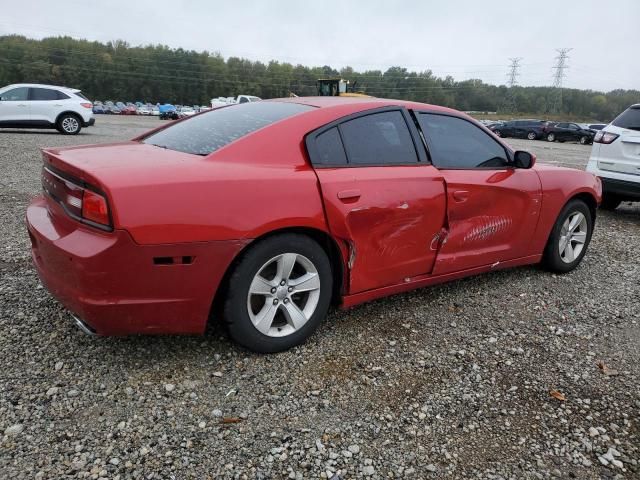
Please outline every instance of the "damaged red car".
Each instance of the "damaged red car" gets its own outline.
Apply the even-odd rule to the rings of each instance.
[[[331,304],[348,307],[383,296],[498,269],[540,263],[554,272],[568,272],[580,264],[589,244],[602,191],[599,179],[586,172],[537,164],[533,154],[513,150],[475,120],[455,110],[418,103],[370,98],[320,97],[253,102],[216,109],[168,125],[122,143],[43,150],[42,194],[29,205],[26,217],[34,261],[43,284],[69,310],[82,330],[101,335],[203,333],[209,321],[223,319],[235,341],[257,352],[277,352],[303,342],[324,319]]]

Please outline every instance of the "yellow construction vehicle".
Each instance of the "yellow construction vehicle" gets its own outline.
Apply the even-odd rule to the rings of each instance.
[[[362,92],[355,91],[356,81],[352,86],[349,81],[341,78],[323,78],[317,80],[317,92],[318,96],[336,96],[359,97],[369,97]]]

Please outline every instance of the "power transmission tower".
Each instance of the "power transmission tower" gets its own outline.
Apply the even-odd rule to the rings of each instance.
[[[517,108],[515,98],[513,91],[513,87],[518,85],[517,79],[519,75],[520,61],[522,60],[521,56],[516,58],[510,58],[510,62],[509,69],[507,75],[507,86],[508,88],[506,96],[504,100],[502,109],[506,112],[513,112],[517,111]]]
[[[569,68],[567,61],[569,58],[568,54],[573,48],[563,48],[561,49],[556,49],[559,55],[555,57],[556,63],[553,68],[555,71],[553,77],[553,85],[554,90],[553,95],[553,100],[552,113],[559,113],[562,109],[562,86],[565,75],[565,70]]]

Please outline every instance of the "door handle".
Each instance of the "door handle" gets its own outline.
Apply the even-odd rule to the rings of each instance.
[[[361,194],[360,190],[354,189],[350,190],[346,190],[340,191],[337,194],[338,199],[343,200],[341,201],[351,200],[355,200],[359,198],[360,198]]]
[[[457,190],[452,193],[453,199],[457,202],[464,202],[468,199],[469,193],[468,191],[461,190]]]

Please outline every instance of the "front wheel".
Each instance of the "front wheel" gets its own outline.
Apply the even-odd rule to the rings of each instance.
[[[530,140],[535,140],[537,138],[537,134],[534,132],[530,132],[527,134],[527,138]]]
[[[552,142],[556,141],[555,140],[555,134],[553,133],[549,133],[547,136],[547,141]]]
[[[66,135],[74,135],[79,133],[82,127],[80,121],[77,116],[70,114],[64,114],[59,118],[56,126],[59,132]]]
[[[589,143],[589,138],[586,136],[581,136],[579,140],[579,142],[581,145],[585,145]]]
[[[543,265],[551,271],[562,273],[568,272],[577,267],[585,254],[591,238],[593,225],[593,220],[590,209],[583,201],[575,199],[569,202],[561,211],[551,232],[543,257]]]
[[[229,279],[227,296],[224,307],[224,315],[231,337],[240,344],[253,351],[264,353],[270,353],[282,351],[304,342],[311,335],[326,316],[332,295],[333,282],[329,258],[321,246],[309,237],[297,234],[283,234],[268,238],[257,243],[248,250],[237,265]]]

